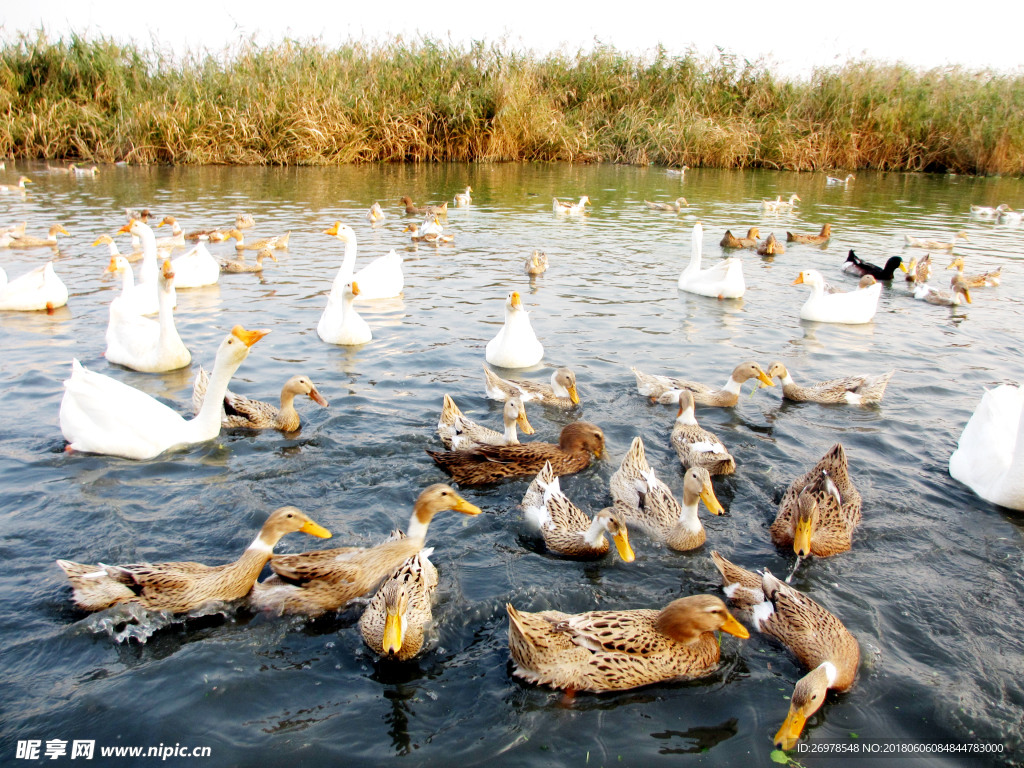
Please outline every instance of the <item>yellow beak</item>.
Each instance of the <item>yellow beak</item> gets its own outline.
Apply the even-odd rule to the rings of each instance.
[[[385,625],[382,644],[383,653],[388,654],[397,654],[401,648],[401,616],[387,612],[385,620]]]
[[[762,384],[769,387],[774,386],[773,380],[766,374],[762,371],[760,369],[757,378]]]
[[[806,722],[806,716],[801,712],[791,706],[788,714],[783,724],[775,736],[774,741],[777,748],[784,750],[789,750],[793,749],[797,742],[804,726]]]
[[[749,639],[750,635],[746,627],[741,624],[730,613],[720,629],[724,632],[733,635],[742,639]]]
[[[320,538],[326,539],[332,537],[332,533],[326,529],[312,521],[308,521],[298,530],[300,531],[314,536]]]
[[[118,233],[123,233],[130,232],[131,227],[133,222],[129,222],[129,223],[121,227],[118,231]]]
[[[521,410],[517,418],[517,423],[524,433],[530,435],[534,434],[535,431],[528,421],[525,410]]]
[[[793,281],[792,285],[796,285],[805,283],[804,282],[804,276],[802,272],[798,275],[798,277]]]
[[[972,301],[968,290],[965,288],[963,292],[964,294],[965,299],[969,305]]]
[[[58,231],[63,234],[65,235],[69,235],[70,234],[62,225],[58,225]]]
[[[513,292],[511,298],[511,306],[515,309],[522,310],[523,306],[519,292]]]
[[[109,273],[115,273],[118,271],[117,266],[116,259],[112,257],[107,267],[104,271],[104,274]]]
[[[92,245],[95,247],[105,242],[103,238],[107,236],[100,236]]]
[[[625,529],[620,527],[620,532],[612,536],[620,558],[625,562],[633,562],[636,558],[628,540],[628,535]]]
[[[360,290],[358,286],[357,282],[353,281],[351,285],[352,292],[354,296],[358,296],[360,294]]]
[[[271,332],[268,330],[255,330],[249,331],[240,325],[235,325],[230,333],[245,343],[247,347],[250,347]]]
[[[705,505],[712,514],[719,515],[724,514],[724,508],[717,499],[712,488],[709,484],[704,486],[698,497],[703,501]]]
[[[336,222],[330,229],[324,231],[323,233],[329,235],[336,236],[338,233],[340,222]]]
[[[566,388],[568,389],[570,400],[574,405],[579,404],[580,400],[578,394],[576,386],[573,384]]]
[[[162,272],[165,278],[169,279],[174,277],[174,272],[170,260],[165,260],[162,268]]]
[[[901,262],[899,266],[901,270],[905,273],[909,272],[907,265]]]
[[[476,506],[464,500],[464,499],[456,495],[456,503],[452,508],[453,510],[467,515],[474,516],[479,514],[483,511]]]
[[[811,553],[811,548],[812,526],[810,519],[798,520],[795,531],[793,547],[796,554],[800,557],[808,557]]]

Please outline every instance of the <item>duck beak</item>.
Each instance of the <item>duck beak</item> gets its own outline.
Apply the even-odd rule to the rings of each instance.
[[[773,387],[774,383],[772,379],[766,374],[760,368],[757,378],[764,386]]]
[[[397,654],[401,648],[401,618],[398,614],[394,614],[389,611],[386,614],[384,631],[382,643],[382,649],[385,654]]]
[[[624,562],[633,562],[636,558],[628,540],[628,535],[625,528],[620,526],[620,532],[613,535],[613,539],[620,557]]]
[[[808,557],[811,553],[811,547],[812,525],[810,519],[803,519],[797,521],[794,537],[793,550],[800,557]]]
[[[517,292],[513,292],[511,298],[511,304],[512,308],[519,310],[523,310],[523,303],[522,305],[520,294]]]
[[[947,270],[955,267],[958,259],[954,259],[945,269]]]
[[[308,519],[299,530],[300,531],[314,536],[319,538],[326,539],[332,537],[332,533],[328,530]]]
[[[571,401],[574,405],[578,405],[580,401],[577,390],[575,384],[571,384],[567,389]]]
[[[720,629],[722,631],[742,639],[749,639],[750,635],[748,630],[729,613],[726,619]]]
[[[452,508],[453,510],[467,515],[474,516],[479,514],[483,511],[476,506],[466,501],[461,497],[456,495],[456,502]]]
[[[804,282],[804,276],[802,271],[798,276],[791,284],[792,285],[796,285],[803,284]]]
[[[908,268],[906,264],[901,262],[899,266],[901,270],[905,273],[909,272]]]
[[[335,236],[338,234],[339,224],[341,222],[336,222],[330,229],[322,231],[325,234]]]
[[[58,232],[59,232],[65,235],[69,235],[70,234],[62,225],[58,225]]]
[[[529,422],[524,408],[519,413],[517,420],[517,424],[522,431],[526,434],[531,435],[536,432]]]
[[[314,402],[323,407],[329,407],[329,403],[319,392],[314,385],[311,389],[309,396]]]
[[[240,325],[236,325],[232,330],[232,334],[238,338],[250,348],[258,341],[271,332],[268,330],[246,330]]]
[[[716,515],[720,515],[724,514],[724,508],[717,499],[712,486],[708,482],[700,492],[699,497],[711,513]]]
[[[783,724],[775,736],[774,741],[777,748],[784,750],[789,750],[793,749],[799,738],[806,721],[806,717],[800,710],[795,708],[791,705],[789,712]]]

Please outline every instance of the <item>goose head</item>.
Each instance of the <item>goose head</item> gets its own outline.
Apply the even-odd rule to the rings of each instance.
[[[356,236],[354,230],[348,225],[344,224],[337,220],[334,225],[329,229],[322,233],[333,236],[345,243],[356,242]]]

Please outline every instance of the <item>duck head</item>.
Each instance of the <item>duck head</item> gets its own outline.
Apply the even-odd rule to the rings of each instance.
[[[599,427],[591,423],[583,421],[578,421],[568,425],[562,429],[559,441],[560,449],[567,452],[577,452],[586,451],[592,454],[597,458],[601,457],[604,451],[605,439],[603,432]]]
[[[828,688],[835,677],[835,668],[831,663],[825,662],[807,674],[796,683],[786,719],[774,738],[775,746],[783,750],[790,750],[795,746],[808,718],[821,707],[825,699]]]
[[[599,511],[595,516],[595,522],[605,531],[611,534],[620,558],[625,562],[632,562],[636,559],[628,539],[628,532],[625,524],[612,508],[606,508]]]
[[[707,469],[700,467],[690,467],[684,476],[683,491],[683,505],[692,508],[698,499],[704,503],[707,508],[712,514],[719,515],[724,514],[724,508],[717,499],[712,485],[711,476]]]
[[[659,613],[655,621],[655,626],[658,632],[680,643],[690,645],[699,640],[702,634],[720,630],[744,639],[750,638],[749,631],[732,616],[720,598],[712,595],[695,595],[678,599],[672,602]]]

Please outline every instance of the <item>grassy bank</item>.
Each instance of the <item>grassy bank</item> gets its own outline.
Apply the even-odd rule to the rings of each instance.
[[[721,57],[632,56],[608,48],[570,56],[538,56],[480,44],[467,49],[428,40],[367,46],[355,42],[334,49],[312,42],[243,47],[229,55],[196,54],[176,59],[157,50],[100,39],[51,40],[40,36],[0,43],[0,154],[15,157],[175,163],[320,164],[377,161],[603,161],[735,168],[941,170],[971,173],[1021,173],[1024,169],[1024,76],[951,69],[920,71],[900,65],[860,62],[817,70],[806,80],[787,80],[763,66]]]

